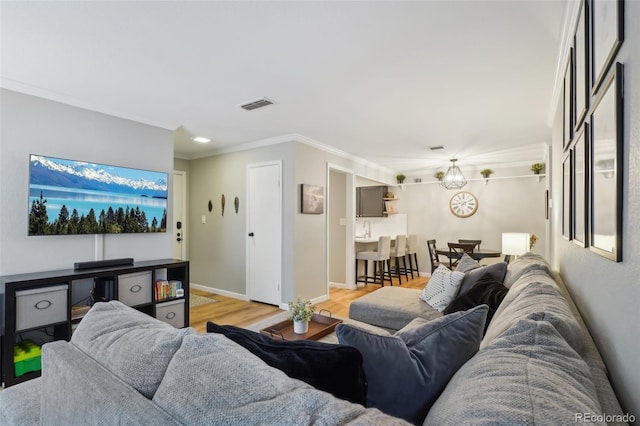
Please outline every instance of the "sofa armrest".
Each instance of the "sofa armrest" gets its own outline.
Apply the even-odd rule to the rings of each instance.
[[[56,341],[44,345],[42,349],[42,394],[41,417],[42,424],[86,425],[94,423],[132,425],[146,424],[163,425],[174,425],[178,423],[175,419],[159,407],[70,343],[63,341]]]

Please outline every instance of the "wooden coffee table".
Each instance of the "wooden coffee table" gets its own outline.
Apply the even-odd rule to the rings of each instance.
[[[293,330],[293,320],[286,320],[272,325],[260,330],[260,333],[271,337],[274,339],[278,339],[291,341],[296,340],[318,340],[335,330],[336,325],[343,321],[329,316],[318,314],[313,314],[311,321],[309,323],[308,332],[303,334],[296,334]]]

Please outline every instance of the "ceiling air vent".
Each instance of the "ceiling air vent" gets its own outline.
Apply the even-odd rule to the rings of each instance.
[[[266,98],[262,98],[242,104],[241,107],[242,108],[248,111],[249,111],[264,107],[274,104],[274,102]]]
[[[428,148],[431,150],[440,150],[444,149],[444,146],[440,145],[441,146],[434,146]]]

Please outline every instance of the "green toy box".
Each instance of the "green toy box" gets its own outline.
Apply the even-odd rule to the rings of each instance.
[[[19,377],[27,373],[41,370],[41,348],[33,342],[28,340],[15,344],[13,354],[15,373],[15,377]]]

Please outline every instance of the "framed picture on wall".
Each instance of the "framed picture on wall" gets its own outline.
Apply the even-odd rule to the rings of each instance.
[[[622,204],[623,174],[622,103],[623,96],[622,92],[623,68],[618,62],[608,79],[604,81],[599,95],[595,102],[591,116],[590,174],[591,178],[590,193],[590,250],[607,258],[618,262],[622,260]]]
[[[572,238],[572,222],[571,205],[572,195],[571,172],[571,152],[568,152],[564,158],[562,167],[563,171],[562,178],[563,187],[562,206],[562,236],[569,240]]]
[[[324,211],[324,187],[317,185],[301,184],[301,212],[311,214],[322,214]]]
[[[592,93],[595,94],[599,89],[624,39],[624,0],[591,0],[592,8],[591,6],[592,24],[591,29],[592,51],[593,58],[592,65]]]
[[[577,132],[587,112],[588,106],[589,90],[588,73],[588,18],[589,14],[588,1],[583,0],[580,8],[579,15],[574,38],[574,54],[573,58],[574,70],[574,80],[575,86],[574,90],[575,114],[575,132]]]
[[[572,139],[573,133],[573,102],[572,63],[572,49],[569,58],[570,58],[566,67],[564,81],[563,109],[564,113],[563,126],[564,130],[563,141],[563,148],[567,149]]]
[[[588,196],[587,151],[588,131],[585,124],[579,130],[574,138],[575,142],[571,150],[572,156],[572,192],[573,196],[572,201],[572,228],[573,242],[583,247],[587,246],[587,216],[588,206],[587,202]]]

